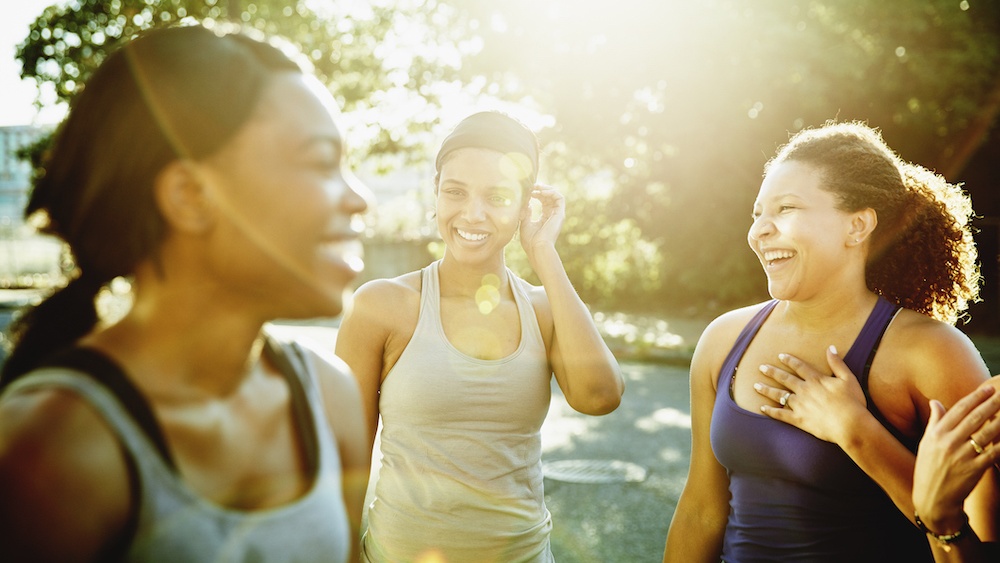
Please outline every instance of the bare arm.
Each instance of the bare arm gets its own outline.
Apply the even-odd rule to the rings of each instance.
[[[121,532],[128,517],[130,508],[129,480],[126,462],[117,440],[96,412],[72,393],[50,390],[44,390],[6,395],[0,403],[0,544],[4,559],[15,561],[96,561]]]
[[[725,469],[716,459],[710,443],[710,428],[716,393],[715,384],[721,362],[716,351],[736,338],[722,335],[714,322],[703,334],[692,359],[690,378],[692,425],[692,449],[688,477],[671,520],[663,559],[664,563],[719,562],[721,554],[723,537],[729,514],[729,480]]]
[[[342,466],[342,489],[351,529],[351,560],[356,561],[360,556],[360,529],[371,464],[372,440],[357,384],[346,365],[338,359],[314,350],[314,363],[323,391],[326,418],[336,437]]]
[[[556,379],[568,402],[574,409],[585,414],[600,415],[614,411],[618,406],[624,390],[624,381],[617,362],[601,336],[589,311],[572,286],[555,246],[565,213],[565,200],[554,188],[538,185],[531,195],[542,203],[541,218],[532,222],[528,216],[522,217],[521,240],[532,267],[542,282],[551,312],[553,331],[550,347],[550,359]]]
[[[364,285],[355,292],[352,306],[345,315],[338,331],[335,348],[335,354],[347,364],[358,383],[365,416],[372,442],[377,431],[379,395],[381,382],[384,375],[384,355],[390,332],[386,319],[392,318],[393,292],[387,280],[377,280]]]

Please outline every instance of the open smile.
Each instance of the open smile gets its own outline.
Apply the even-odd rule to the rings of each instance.
[[[458,235],[463,239],[472,242],[479,242],[484,240],[490,236],[486,233],[483,233],[467,231],[460,229],[455,229]]]
[[[768,268],[774,267],[782,264],[794,257],[796,253],[790,250],[768,250],[761,253],[764,260]]]

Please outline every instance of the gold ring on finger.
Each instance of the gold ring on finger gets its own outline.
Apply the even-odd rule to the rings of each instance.
[[[970,436],[969,441],[976,453],[978,455],[982,454],[984,450],[984,448],[974,440],[974,438]]]

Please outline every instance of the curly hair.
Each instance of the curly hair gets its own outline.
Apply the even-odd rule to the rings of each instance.
[[[877,212],[878,224],[871,236],[871,249],[866,266],[866,282],[869,289],[897,304],[953,325],[979,297],[981,278],[971,222],[974,215],[970,198],[960,185],[950,184],[941,176],[921,166],[903,161],[883,140],[880,132],[861,122],[828,122],[822,127],[802,130],[794,135],[765,166],[765,172],[780,162],[795,161],[818,167],[823,176],[823,188],[837,196],[840,209],[850,212],[870,208]]]

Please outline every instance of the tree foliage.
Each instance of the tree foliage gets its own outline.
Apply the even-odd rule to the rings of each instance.
[[[860,119],[882,129],[888,142],[907,159],[944,171],[958,144],[968,141],[970,126],[990,92],[1000,86],[1000,5],[983,1],[915,0],[904,2],[868,2],[864,0],[618,0],[610,10],[595,2],[511,0],[501,3],[456,2],[483,39],[483,50],[465,64],[462,72],[491,76],[497,83],[514,84],[512,95],[529,97],[554,115],[556,126],[548,135],[566,146],[568,154],[597,163],[612,175],[615,188],[606,208],[589,211],[609,222],[631,218],[661,252],[659,303],[715,302],[727,306],[766,296],[761,269],[744,245],[751,205],[760,181],[762,166],[791,132],[832,119]],[[649,303],[648,294],[635,294],[635,304]]]
[[[569,216],[560,244],[572,278],[586,298],[602,306],[642,307],[696,303],[729,306],[764,297],[764,277],[745,244],[750,210],[764,163],[791,132],[832,119],[860,119],[882,129],[887,140],[903,157],[943,171],[954,169],[954,157],[983,133],[974,126],[988,96],[1000,87],[1000,4],[983,0],[908,0],[900,3],[859,0],[551,0],[425,0],[352,2],[183,0],[76,0],[66,8],[50,7],[36,21],[18,53],[26,76],[53,86],[59,98],[70,99],[109,50],[145,27],[184,20],[228,20],[287,38],[303,51],[355,121],[351,132],[365,154],[392,156],[398,163],[430,161],[450,93],[458,89],[520,103],[551,117],[552,126],[543,130],[543,176],[567,192]]]

